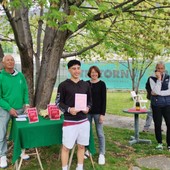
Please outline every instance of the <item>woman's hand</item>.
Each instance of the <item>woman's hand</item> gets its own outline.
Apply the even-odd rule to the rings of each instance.
[[[100,115],[99,119],[99,123],[103,123],[104,121],[104,115]]]

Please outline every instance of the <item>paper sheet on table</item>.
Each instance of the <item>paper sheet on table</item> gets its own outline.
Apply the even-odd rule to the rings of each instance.
[[[28,119],[24,118],[16,118],[16,121],[26,121]]]
[[[77,110],[86,111],[87,105],[87,94],[77,94],[76,92],[75,97],[75,109]]]
[[[24,118],[29,117],[25,114],[21,115],[16,116],[19,118]]]

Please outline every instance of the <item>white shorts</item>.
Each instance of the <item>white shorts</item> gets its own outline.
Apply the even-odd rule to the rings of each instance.
[[[85,146],[88,146],[89,144],[90,129],[90,125],[89,121],[85,121],[85,122],[79,124],[68,126],[63,126],[63,131],[62,142],[65,147],[69,149],[72,149],[75,143]]]

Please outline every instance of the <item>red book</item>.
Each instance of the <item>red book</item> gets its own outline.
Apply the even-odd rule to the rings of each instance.
[[[60,113],[58,107],[55,105],[49,104],[47,107],[48,113],[51,121],[52,120],[59,120],[60,118]]]
[[[34,106],[33,108],[28,108],[27,111],[28,115],[29,123],[34,123],[39,122],[38,113],[37,115],[37,110]]]

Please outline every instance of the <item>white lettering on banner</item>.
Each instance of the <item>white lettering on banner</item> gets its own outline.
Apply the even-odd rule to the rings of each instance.
[[[112,70],[106,69],[108,70],[101,70],[101,78],[129,78],[129,74],[128,70]],[[83,77],[87,78],[88,76],[87,77],[88,70],[82,70],[81,77]]]

